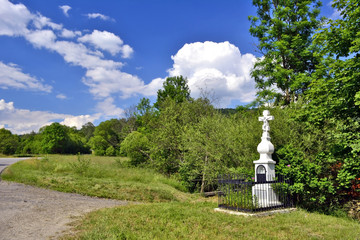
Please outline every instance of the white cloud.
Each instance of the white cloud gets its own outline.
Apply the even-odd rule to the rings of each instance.
[[[251,69],[256,60],[255,56],[251,54],[246,54],[242,55],[237,47],[227,42],[218,43],[212,42],[195,42],[197,43],[185,44],[172,58],[174,62],[173,67],[169,71],[169,76],[176,76],[181,75],[188,78],[188,82],[191,92],[194,97],[200,97],[201,89],[215,92],[215,96],[221,100],[223,106],[227,106],[233,100],[238,100],[242,102],[251,102],[255,97],[255,83],[250,74]]]
[[[74,126],[80,128],[84,124],[88,122],[92,122],[98,119],[102,115],[100,114],[75,116],[66,114],[60,114],[44,111],[32,111],[24,109],[19,109],[15,108],[13,102],[6,103],[4,99],[0,99],[0,126],[2,126],[9,130],[13,133],[18,134],[23,134],[28,133],[32,131],[38,131],[42,127],[50,124],[53,122],[59,122],[62,124],[69,126]]]
[[[73,38],[77,36],[81,36],[81,32],[79,31],[73,31],[66,29],[62,29],[60,36],[64,38]]]
[[[341,17],[341,12],[336,9],[334,9],[334,11],[330,17],[330,19],[335,20],[342,18]]]
[[[39,48],[43,47],[48,48],[52,48],[55,42],[56,38],[56,36],[52,30],[35,30],[37,31],[32,31],[25,35],[25,38],[30,42],[36,47]]]
[[[78,129],[79,129],[85,124],[89,122],[93,122],[98,119],[102,115],[100,114],[95,114],[93,115],[89,115],[71,116],[65,117],[65,118],[60,124],[66,125],[71,127],[75,127]]]
[[[62,37],[71,38],[77,35],[81,35],[80,31],[71,31],[63,28],[62,25],[53,23],[50,19],[45,17],[40,14],[31,14],[24,5],[16,5],[6,1],[8,8],[12,9],[18,6],[23,11],[27,12],[29,16],[27,21],[24,21],[21,31],[16,31],[32,44],[35,48],[43,48],[57,53],[61,55],[67,63],[82,67],[86,69],[86,76],[83,81],[86,85],[90,87],[90,92],[97,98],[105,98],[110,96],[110,94],[124,94],[120,97],[127,98],[135,93],[144,88],[144,82],[137,77],[127,73],[120,71],[120,69],[124,64],[121,62],[106,59],[100,50],[109,52],[114,55],[120,53],[125,58],[129,58],[134,50],[128,45],[124,45],[122,39],[111,32],[94,30],[92,34],[88,34],[78,40],[82,42],[76,42],[64,40],[58,40],[57,36]],[[36,29],[27,28],[28,21],[32,21]],[[84,44],[89,43],[98,50],[92,50]],[[12,19],[16,20],[17,14],[13,14]],[[104,76],[97,75],[100,71]],[[99,15],[90,15],[94,18]],[[3,24],[9,24],[7,21]],[[9,29],[14,26],[10,25]],[[3,10],[6,12],[11,10]]]
[[[97,51],[92,51],[82,44],[66,41],[57,41],[48,49],[53,50],[62,55],[65,61],[72,64],[82,67],[86,69],[92,69],[98,67],[102,67],[111,69],[116,68],[123,66],[123,63],[105,59],[102,58],[103,56],[101,52]]]
[[[22,71],[17,65],[13,64],[4,64],[4,63],[0,61],[0,88],[6,89],[10,88],[27,90],[36,91],[51,92],[52,88],[51,86],[44,84],[39,80],[34,77],[22,72]]]
[[[13,102],[6,103],[2,98],[0,101],[0,124],[5,126],[9,130],[13,133],[22,134],[27,133],[33,131],[38,131],[42,126],[47,125],[51,122],[60,119],[64,118],[68,115],[49,113],[51,112],[37,111],[33,111],[22,109],[17,109],[13,107]]]
[[[115,21],[115,20],[105,15],[98,13],[90,13],[85,15],[90,19],[94,19],[98,18],[105,21]]]
[[[92,69],[98,67],[102,67],[110,69],[122,67],[123,63],[111,60],[103,59],[103,54],[99,51],[93,51],[87,48],[85,45],[68,41],[56,41],[56,37],[55,33],[51,30],[38,30],[36,31],[32,31],[25,35],[25,38],[37,48],[45,48],[49,50],[54,51],[63,56],[64,60],[69,63],[82,67],[86,69]]]
[[[132,55],[134,51],[133,50],[129,45],[123,45],[121,51],[122,57],[125,58],[130,58]]]
[[[77,39],[81,42],[84,43],[89,43],[95,47],[95,48],[107,51],[113,55],[115,55],[121,52],[123,57],[125,58],[129,58],[133,52],[133,49],[128,45],[123,45],[123,41],[121,38],[110,32],[94,30],[91,34],[87,34]]]
[[[54,30],[60,30],[64,27],[60,24],[57,24],[51,21],[52,20],[48,18],[44,16],[43,16],[39,13],[35,14],[37,15],[31,15],[34,17],[32,18],[34,26],[38,29],[43,29],[45,27],[49,27]]]
[[[56,97],[56,98],[64,100],[67,99],[67,96],[63,94],[58,94]]]
[[[89,87],[90,87],[90,91],[95,97],[100,98],[106,98],[113,94],[122,93],[122,98],[127,98],[139,92],[144,86],[144,82],[137,77],[133,75],[123,72],[117,69],[110,69],[102,67],[98,67],[93,69],[89,69],[86,73],[86,77],[83,78],[83,83]]]
[[[114,117],[119,118],[123,117],[124,113],[124,110],[120,108],[116,107],[115,103],[114,105],[114,100],[112,97],[108,97],[103,101],[98,103],[96,107],[97,111],[101,112],[103,114],[108,117]]]
[[[1,99],[0,102],[0,111],[13,111],[14,109],[13,102],[6,103],[4,99]]]
[[[6,0],[0,0],[0,35],[14,36],[21,35],[27,32],[27,25],[31,20],[33,16],[23,4],[14,4]]]
[[[341,18],[341,10],[340,12],[337,8],[333,8],[334,1],[329,1],[326,5],[328,6],[326,7],[332,8],[333,11],[329,18],[332,20],[336,20]]]
[[[66,17],[69,17],[68,11],[72,8],[71,7],[67,5],[62,5],[64,6],[59,6],[59,7],[63,12]]]
[[[153,96],[157,95],[157,91],[162,88],[163,84],[163,82],[166,80],[162,78],[155,78],[157,79],[153,79],[149,84],[145,85],[144,85],[142,89],[139,89],[139,91],[142,95],[147,96]]]

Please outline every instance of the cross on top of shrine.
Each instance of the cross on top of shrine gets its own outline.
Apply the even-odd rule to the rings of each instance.
[[[262,128],[264,132],[268,132],[270,131],[270,127],[269,122],[270,120],[274,120],[274,116],[270,116],[270,114],[269,110],[264,110],[263,113],[263,117],[259,117],[259,121],[263,121],[263,125]]]

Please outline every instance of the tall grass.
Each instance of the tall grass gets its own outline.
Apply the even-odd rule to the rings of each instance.
[[[286,214],[282,214],[259,218],[255,217],[246,217],[230,215],[222,213],[218,213],[213,210],[216,204],[207,202],[181,203],[177,202],[175,203],[149,204],[128,206],[102,210],[91,213],[86,216],[79,222],[75,226],[76,232],[72,235],[65,236],[64,239],[359,239],[360,233],[360,224],[354,221],[313,213],[308,213],[302,210]]]
[[[36,186],[43,187],[65,192],[72,192],[92,196],[125,200],[151,202],[180,201],[189,198],[189,194],[185,193],[185,189],[178,181],[166,177],[157,173],[150,169],[133,168],[123,167],[127,164],[118,164],[127,160],[125,158],[99,157],[89,155],[81,156],[68,156],[52,155],[39,159],[31,159],[19,162],[6,169],[1,178],[8,181],[14,181]]]

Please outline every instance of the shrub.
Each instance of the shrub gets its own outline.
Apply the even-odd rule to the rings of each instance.
[[[140,164],[145,163],[149,157],[147,151],[148,151],[149,141],[147,137],[143,134],[139,132],[135,131],[134,131],[128,135],[121,144],[120,147],[122,152],[123,151],[130,159],[130,164],[136,166]]]
[[[91,159],[89,158],[83,158],[79,153],[77,156],[77,161],[75,162],[71,162],[70,165],[74,172],[75,172],[82,175],[86,173],[88,170],[91,164]]]
[[[114,147],[113,146],[109,146],[106,150],[106,156],[115,156],[116,155],[116,151]]]

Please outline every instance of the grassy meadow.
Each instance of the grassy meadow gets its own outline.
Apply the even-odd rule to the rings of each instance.
[[[177,180],[168,178],[149,169],[135,168],[129,168],[126,162],[127,158],[84,156],[70,156],[50,155],[41,159],[31,159],[19,162],[6,169],[2,176],[3,180],[18,182],[65,192],[73,192],[93,196],[142,202],[142,204],[103,209],[90,213],[73,223],[74,231],[67,235],[63,236],[63,239],[360,239],[360,223],[354,220],[315,213],[311,213],[301,210],[287,214],[281,214],[265,217],[251,217],[235,216],[217,212],[213,210],[217,205],[216,198],[206,199],[196,194],[189,194]]]
[[[77,193],[85,195],[122,200],[148,202],[182,201],[192,196],[186,192],[185,189],[178,181],[168,178],[149,169],[135,168],[131,168],[125,167],[127,158],[113,157],[99,157],[88,155],[81,156],[65,155],[50,155],[40,159],[31,159],[24,161],[17,162],[3,172],[2,179],[55,190],[65,192]]]

